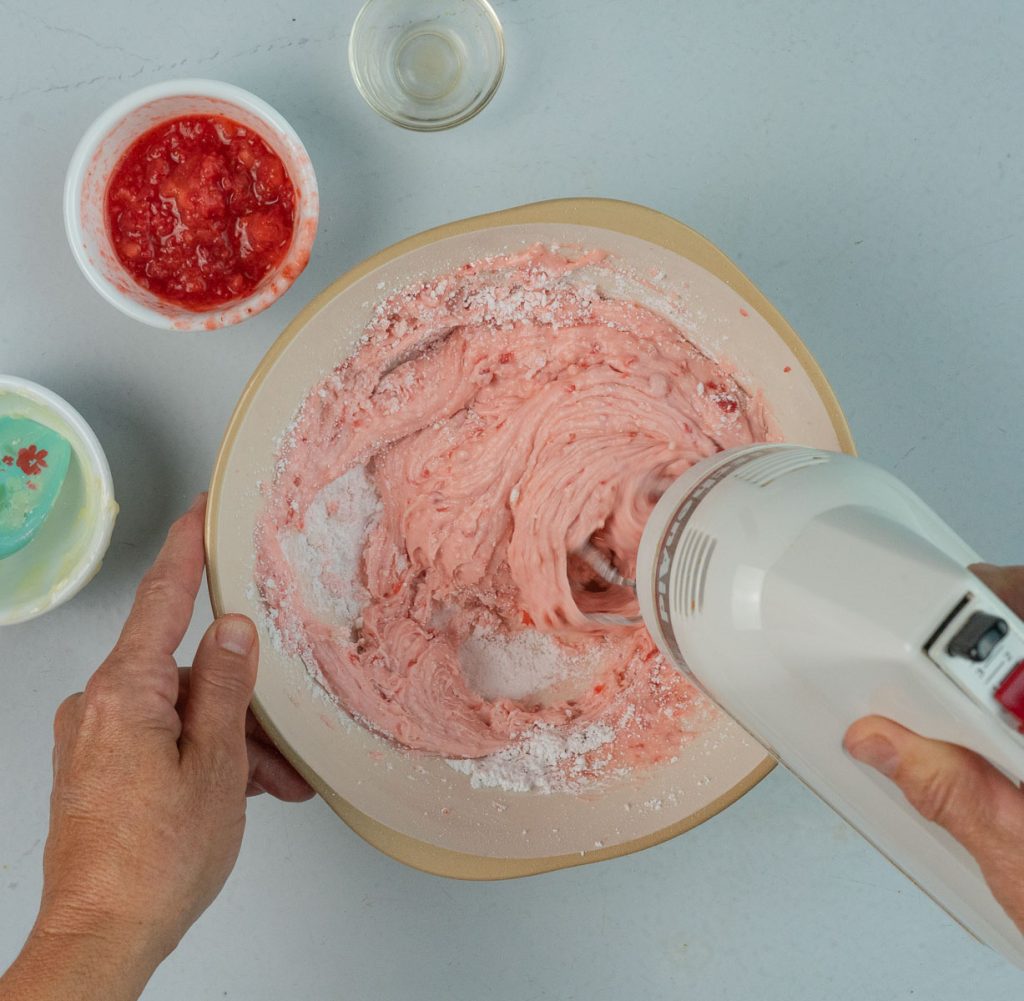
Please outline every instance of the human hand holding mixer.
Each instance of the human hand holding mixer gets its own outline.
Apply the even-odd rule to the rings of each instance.
[[[977,937],[1024,966],[1024,888],[1012,849],[1024,831],[1024,798],[1015,784],[1024,778],[1024,624],[1015,612],[1023,608],[1021,571],[968,570],[980,557],[898,479],[856,458],[801,446],[759,444],[721,452],[698,463],[665,489],[646,522],[635,558],[605,538],[579,553],[609,585],[594,620],[614,624],[642,621],[668,660],[691,675],[727,712]],[[858,718],[845,740],[852,754],[894,778],[908,799],[843,753],[839,737]],[[1004,603],[987,584],[996,584],[1011,599]],[[985,880],[1018,926],[997,906]],[[918,738],[900,724],[934,739]]]
[[[990,890],[1019,929],[1024,930],[1024,879],[1017,854],[1024,835],[1024,791],[980,755],[957,745],[924,738],[884,717],[872,716],[856,721],[847,732],[843,743],[850,754],[889,777],[923,816],[943,826],[976,858]],[[975,565],[971,570],[1019,616],[1024,618],[1024,566],[1010,567]]]
[[[645,623],[674,662],[695,676],[804,780],[979,936],[1019,960],[1024,922],[1024,880],[1016,852],[1024,830],[1024,793],[987,756],[1017,779],[1024,770],[1024,746],[1018,731],[1024,663],[1024,568],[968,567],[977,557],[913,494],[891,477],[859,460],[795,446],[757,446],[711,456],[667,489],[647,524],[637,561],[636,586]],[[80,695],[64,704],[56,717],[55,778],[40,919],[18,960],[0,981],[0,999],[136,998],[154,969],[219,891],[235,861],[244,820],[244,797],[256,778],[281,799],[301,799],[311,794],[300,778],[250,731],[247,767],[244,710],[255,673],[255,632],[242,616],[215,622],[199,650],[193,693],[178,680],[176,709],[164,670],[142,684],[123,683],[148,662],[167,663],[188,621],[202,569],[199,505],[177,524],[139,596],[117,648]],[[156,709],[173,738],[174,767],[132,769],[129,797],[118,741]],[[850,725],[844,742],[849,753],[893,779],[907,799],[845,756],[839,742],[852,710],[869,704],[953,742],[927,739],[886,718],[871,715]],[[185,760],[205,753],[216,767],[190,771]],[[973,855],[1003,913],[954,839]],[[145,859],[160,859],[157,882]],[[116,857],[129,844],[133,865]]]

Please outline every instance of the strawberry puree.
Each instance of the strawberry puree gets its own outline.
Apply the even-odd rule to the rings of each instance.
[[[223,116],[198,115],[165,122],[144,134],[131,145],[119,163],[107,188],[106,205],[108,228],[118,258],[137,283],[162,298],[196,312],[220,306],[251,294],[282,259],[293,239],[295,190],[281,160],[257,133]]]
[[[484,260],[392,295],[378,307],[358,351],[311,392],[285,439],[257,536],[257,587],[287,650],[300,655],[353,716],[405,747],[453,758],[488,756],[538,732],[608,734],[572,766],[578,772],[650,764],[673,757],[696,725],[701,696],[660,657],[644,627],[596,627],[580,609],[635,611],[632,594],[600,584],[575,554],[589,539],[630,576],[642,528],[662,488],[701,458],[728,447],[774,437],[760,394],[749,395],[725,367],[702,354],[671,321],[636,302],[603,297],[592,283],[594,273],[615,275],[601,251],[571,258],[539,246],[510,257]],[[347,619],[320,613],[310,597],[308,571],[289,558],[287,540],[302,532],[317,494],[360,465],[380,500],[358,558],[358,582],[340,582],[314,567],[321,584],[358,595],[359,613]],[[473,689],[460,665],[460,649],[471,636],[514,638],[528,629],[550,634],[569,657],[586,658],[589,674],[568,693],[488,698]]]

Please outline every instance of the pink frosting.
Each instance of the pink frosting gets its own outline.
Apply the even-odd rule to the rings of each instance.
[[[613,271],[601,251],[570,257],[539,246],[505,258],[484,260],[391,295],[377,309],[359,350],[311,391],[283,445],[277,472],[257,533],[256,584],[288,649],[301,654],[350,713],[404,747],[451,757],[479,757],[504,748],[540,724],[567,732],[601,722],[616,734],[585,766],[650,764],[675,755],[693,726],[698,694],[660,655],[643,627],[599,628],[580,610],[635,610],[630,593],[597,585],[589,568],[572,555],[590,539],[629,576],[644,523],[662,488],[701,458],[724,448],[775,437],[761,397],[740,387],[725,366],[706,357],[668,319],[636,302],[604,297],[584,276]],[[363,465],[381,500],[381,514],[367,533],[360,560],[361,618],[339,623],[314,612],[281,540],[300,529],[317,493],[356,465]],[[509,636],[530,627],[553,634],[569,654],[600,651],[593,674],[563,699],[488,699],[469,688],[460,668],[460,646],[473,629]]]

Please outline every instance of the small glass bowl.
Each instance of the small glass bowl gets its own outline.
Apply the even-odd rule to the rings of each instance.
[[[487,0],[368,0],[355,20],[349,40],[349,64],[355,82],[364,99],[377,113],[401,127],[419,131],[437,131],[463,124],[484,108],[496,91],[504,72],[505,56],[502,26]]]

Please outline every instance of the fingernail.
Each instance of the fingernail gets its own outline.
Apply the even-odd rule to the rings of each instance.
[[[191,504],[189,510],[192,511],[203,505],[206,501],[207,493],[204,491],[196,495]]]
[[[216,640],[219,646],[223,649],[242,656],[247,655],[252,648],[256,635],[254,625],[245,618],[235,617],[227,617],[218,624],[216,632]]]
[[[864,738],[854,745],[847,747],[848,753],[857,760],[874,768],[887,777],[893,777],[899,765],[899,756],[896,748],[887,738],[877,735],[873,735]]]

